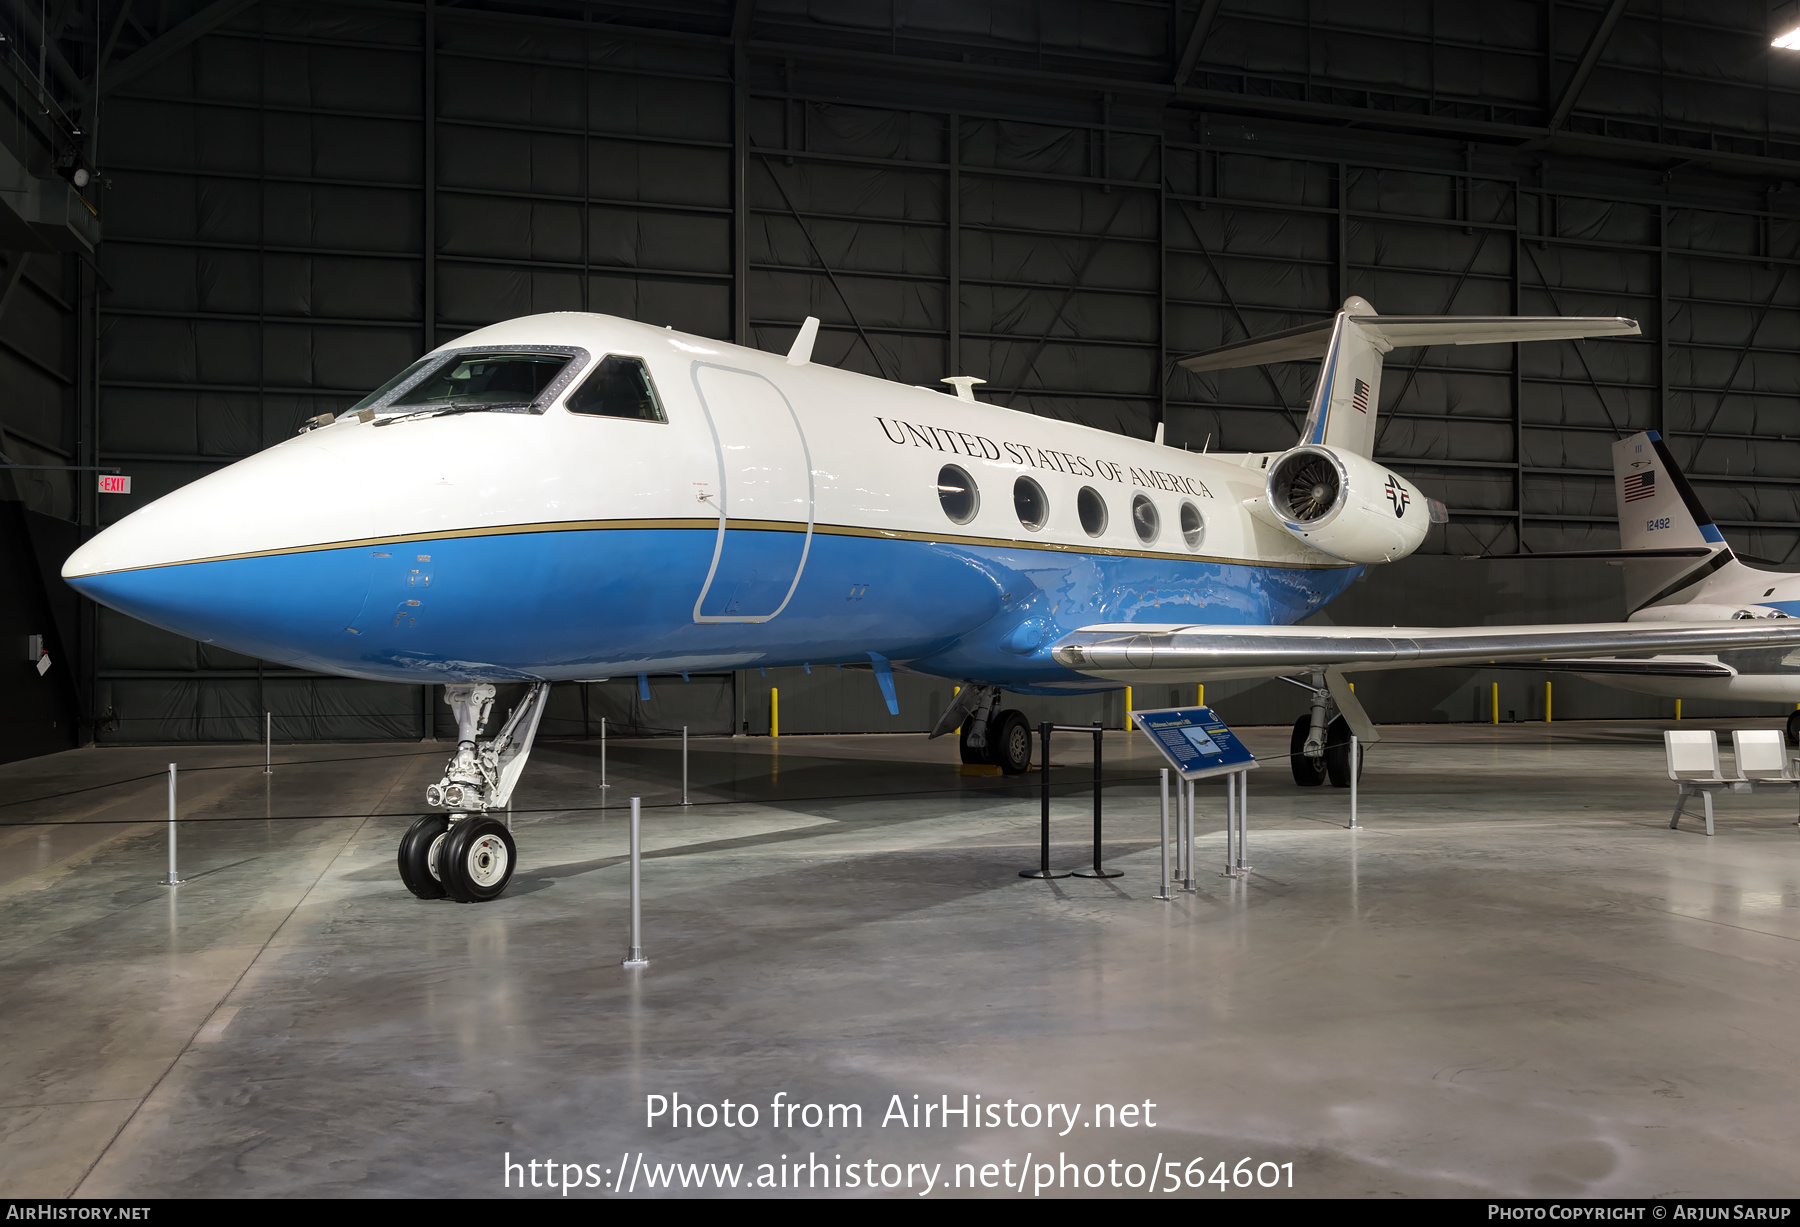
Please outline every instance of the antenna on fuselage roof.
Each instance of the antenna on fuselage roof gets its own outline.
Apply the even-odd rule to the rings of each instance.
[[[985,380],[970,376],[952,376],[943,378],[940,382],[953,385],[958,399],[974,403],[975,399],[972,390],[973,385],[984,384]]]
[[[808,316],[804,321],[786,358],[787,364],[795,366],[805,365],[809,363],[820,323],[817,317]]]

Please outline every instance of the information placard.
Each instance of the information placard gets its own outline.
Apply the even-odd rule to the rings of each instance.
[[[1182,779],[1191,780],[1260,767],[1257,760],[1228,727],[1209,707],[1158,709],[1132,712],[1132,719],[1166,758]]]

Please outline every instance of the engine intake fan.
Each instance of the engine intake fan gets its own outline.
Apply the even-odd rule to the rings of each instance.
[[[1321,449],[1300,448],[1290,452],[1279,461],[1268,479],[1267,490],[1270,506],[1280,518],[1296,526],[1310,527],[1328,522],[1343,504],[1346,487],[1345,475],[1333,455]]]

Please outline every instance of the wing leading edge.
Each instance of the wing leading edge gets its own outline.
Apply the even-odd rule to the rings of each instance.
[[[1119,683],[1207,681],[1265,677],[1330,670],[1341,673],[1402,668],[1465,666],[1644,653],[1697,655],[1742,648],[1800,646],[1800,619],[1691,623],[1610,623],[1521,626],[1421,628],[1100,624],[1073,631],[1051,649],[1054,660],[1077,673]]]

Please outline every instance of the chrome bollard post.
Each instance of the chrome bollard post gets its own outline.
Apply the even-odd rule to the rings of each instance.
[[[264,774],[272,774],[272,713],[265,712],[265,765]]]
[[[162,884],[172,886],[182,885],[184,880],[179,877],[177,863],[177,765],[171,762],[168,766],[168,873]]]
[[[682,805],[687,806],[691,804],[689,797],[689,731],[688,726],[683,726],[682,735]]]
[[[601,778],[600,787],[604,789],[610,786],[607,781],[606,752],[606,718],[602,716],[600,732],[600,772]]]
[[[1169,770],[1163,767],[1160,771],[1160,819],[1161,893],[1153,897],[1163,901],[1172,901],[1170,874],[1169,836]]]
[[[1357,736],[1352,735],[1349,742],[1350,776],[1350,813],[1349,828],[1355,830],[1358,826],[1358,806],[1359,744]]]
[[[631,800],[630,823],[630,936],[627,956],[623,961],[623,966],[631,968],[648,966],[643,954],[641,934],[641,863],[640,798],[633,796]]]

